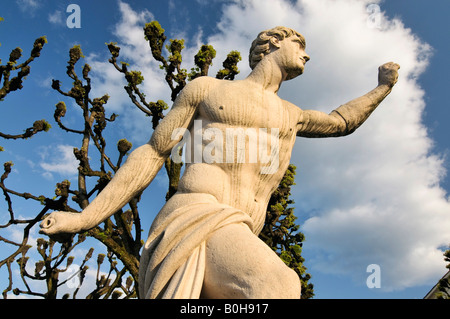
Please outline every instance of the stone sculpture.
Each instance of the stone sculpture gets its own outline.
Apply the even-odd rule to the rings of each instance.
[[[345,104],[328,114],[313,110],[304,110],[278,97],[277,93],[283,81],[292,79],[303,73],[305,64],[310,58],[305,52],[305,38],[290,28],[277,27],[260,33],[251,46],[249,59],[252,71],[246,79],[233,81],[219,80],[209,77],[200,77],[187,84],[164,119],[155,130],[149,142],[133,151],[109,184],[82,213],[53,212],[41,224],[41,232],[50,236],[60,233],[74,233],[87,230],[102,222],[127,203],[130,199],[148,186],[173,150],[178,148],[180,140],[188,141],[186,160],[187,164],[176,194],[166,203],[153,222],[140,260],[139,289],[141,298],[299,298],[301,289],[298,276],[264,243],[257,237],[263,226],[268,202],[288,166],[296,137],[334,137],[348,135],[356,130],[391,91],[397,80],[399,65],[391,62],[379,67],[378,86],[368,93]]]

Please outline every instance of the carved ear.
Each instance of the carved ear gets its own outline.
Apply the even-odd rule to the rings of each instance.
[[[274,47],[279,48],[280,48],[280,39],[279,41],[278,37],[275,37],[275,36],[271,38],[270,41],[270,42]]]

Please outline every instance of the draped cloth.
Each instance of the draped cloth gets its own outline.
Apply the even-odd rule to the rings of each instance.
[[[206,242],[210,234],[220,228],[230,224],[239,223],[246,223],[252,231],[253,227],[253,221],[247,214],[233,207],[219,203],[213,195],[195,193],[193,194],[175,194],[166,204],[155,219],[151,227],[148,239],[144,247],[141,257],[139,271],[139,290],[141,298],[152,299],[158,298],[171,299],[195,299],[200,297],[204,276],[206,257]]]

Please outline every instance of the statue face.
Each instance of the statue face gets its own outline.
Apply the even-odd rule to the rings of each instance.
[[[276,59],[280,67],[285,70],[286,74],[286,80],[290,80],[302,74],[306,63],[310,58],[306,53],[303,45],[299,38],[293,36],[278,42],[279,46],[273,53],[277,55]]]

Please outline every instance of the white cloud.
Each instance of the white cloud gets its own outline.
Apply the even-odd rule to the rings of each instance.
[[[64,25],[65,23],[65,18],[62,11],[58,10],[57,10],[52,13],[49,13],[48,16],[48,21],[53,24],[60,25]]]
[[[34,12],[40,5],[38,1],[36,0],[16,0],[16,2],[19,7],[22,11]]]
[[[43,159],[40,163],[40,167],[44,170],[43,176],[47,178],[53,178],[53,173],[57,173],[65,176],[67,175],[72,176],[77,174],[78,161],[76,159],[73,153],[73,146],[67,145],[58,145],[50,149],[50,148],[45,149],[41,154]]]

